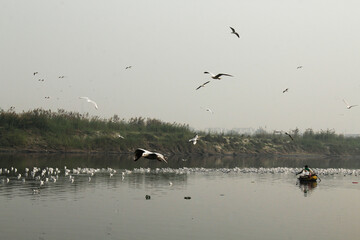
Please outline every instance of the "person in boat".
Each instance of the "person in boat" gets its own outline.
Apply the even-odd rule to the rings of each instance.
[[[304,173],[304,175],[306,175],[310,177],[310,176],[315,175],[316,175],[314,171],[310,168],[309,169],[308,165],[305,165],[303,169],[295,175],[298,175],[302,173]]]

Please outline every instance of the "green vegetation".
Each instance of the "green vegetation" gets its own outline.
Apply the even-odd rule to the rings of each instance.
[[[318,132],[308,129],[301,135],[297,129],[290,132],[294,140],[283,134],[268,133],[260,128],[254,135],[242,135],[232,132],[225,134],[217,134],[202,132],[196,132],[187,125],[175,123],[166,123],[156,119],[134,118],[127,120],[121,119],[116,115],[109,119],[104,119],[62,110],[55,112],[48,110],[36,109],[28,112],[16,113],[11,110],[5,111],[0,109],[0,150],[4,151],[71,152],[109,152],[128,153],[139,147],[175,154],[256,154],[260,153],[271,154],[330,154],[339,155],[360,153],[360,138],[347,138],[330,130],[322,130]],[[198,133],[201,138],[195,146],[187,141],[194,136]]]

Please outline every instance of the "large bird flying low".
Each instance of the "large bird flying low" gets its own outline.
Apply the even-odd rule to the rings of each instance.
[[[92,103],[97,110],[98,108],[98,106],[95,101],[92,100],[87,97],[79,97],[79,99],[83,99],[87,101],[88,103]]]
[[[359,105],[350,105],[344,98],[343,101],[346,105],[347,109],[352,109],[350,108],[354,107]]]
[[[195,145],[196,144],[198,139],[199,139],[199,137],[197,134],[195,137],[189,140],[189,142],[191,142]]]
[[[230,33],[235,35],[239,38],[240,38],[239,34],[236,32],[234,28],[231,27],[229,28],[233,31]]]
[[[134,155],[135,153],[134,160],[135,161],[136,161],[142,157],[149,159],[155,160],[159,160],[157,161],[168,163],[166,159],[163,155],[159,153],[153,152],[140,148],[139,148],[135,150]]]
[[[212,74],[214,73],[209,72],[205,71],[207,72],[204,72],[204,74],[210,74],[212,78],[212,79],[221,80],[221,78],[222,76],[226,76],[233,77],[232,75],[223,73],[220,73],[216,75]]]

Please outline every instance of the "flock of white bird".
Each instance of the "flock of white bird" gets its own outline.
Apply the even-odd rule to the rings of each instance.
[[[181,174],[204,173],[238,174],[247,174],[251,173],[256,174],[296,174],[303,168],[290,168],[286,167],[264,168],[263,167],[257,168],[253,167],[247,168],[241,168],[237,167],[233,168],[205,168],[201,167],[197,168],[189,168],[185,167],[181,168],[157,168],[153,169],[149,168],[135,168],[131,170],[126,169],[117,171],[117,170],[110,168],[77,168],[69,169],[65,166],[63,170],[57,168],[47,167],[42,169],[34,166],[32,169],[26,168],[19,173],[18,169],[13,167],[9,168],[0,168],[1,184],[8,184],[13,181],[25,183],[26,181],[35,183],[35,186],[31,190],[33,194],[39,194],[41,189],[50,184],[55,184],[59,178],[68,179],[69,184],[73,184],[76,179],[85,178],[90,183],[93,177],[100,175],[104,176],[108,175],[109,178],[113,177],[116,173],[123,181],[127,175],[134,174]],[[318,175],[323,176],[360,176],[360,169],[328,168],[314,168]],[[169,182],[170,187],[173,183]]]

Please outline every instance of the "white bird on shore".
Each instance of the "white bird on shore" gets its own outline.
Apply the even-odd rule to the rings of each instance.
[[[236,32],[234,28],[231,27],[229,28],[233,31],[230,33],[235,35],[239,38],[240,38],[239,34]]]
[[[205,87],[206,84],[210,83],[210,81],[208,81],[204,83],[195,89],[197,90],[203,87]]]
[[[79,99],[83,99],[87,101],[88,103],[92,103],[97,110],[98,108],[98,106],[96,102],[92,100],[87,97],[79,97]]]
[[[346,105],[347,109],[351,109],[352,107],[359,106],[357,105],[350,105],[344,98],[343,101],[347,106]]]
[[[204,74],[210,74],[212,78],[212,79],[221,80],[221,78],[222,76],[226,76],[233,77],[232,75],[223,73],[220,73],[216,75],[212,74],[214,73],[209,72],[205,71],[207,72],[204,72]]]
[[[191,142],[195,145],[197,142],[197,141],[199,138],[198,134],[196,134],[196,136],[188,141]]]
[[[157,160],[161,162],[163,162],[168,163],[166,159],[163,155],[159,153],[153,152],[140,148],[138,148],[137,150],[136,148],[134,155],[135,153],[134,161],[136,161],[140,158],[143,157],[148,159]]]

